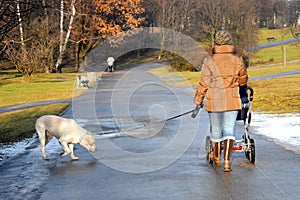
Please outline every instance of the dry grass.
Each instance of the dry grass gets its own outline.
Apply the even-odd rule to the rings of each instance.
[[[285,48],[286,56],[286,61],[289,61],[296,60],[300,59],[300,44],[298,43],[292,43],[292,44],[277,46],[261,49],[254,52],[250,57],[251,65],[255,65],[255,66],[267,64],[271,64],[283,62],[283,52],[282,48],[284,47]]]
[[[248,71],[249,77],[263,76],[277,73],[293,71],[298,70],[300,70],[300,62],[292,64],[288,64],[285,68],[283,65],[274,66],[264,67],[255,68],[257,67],[249,68]]]
[[[1,77],[0,80],[0,94],[1,92],[0,101],[0,106],[5,106],[38,101],[47,100],[51,100],[68,99],[72,98],[72,95],[76,77],[78,74],[74,73],[68,74],[36,74],[31,83],[26,83],[22,82],[22,78],[19,73],[13,71],[9,71],[5,70],[0,72]]]
[[[4,70],[0,72],[0,106],[5,106],[47,100],[54,100],[71,99],[73,95],[74,86],[77,74],[79,73],[46,74],[36,74],[30,83],[24,83],[20,74],[14,70]],[[0,142],[8,142],[17,141],[31,136],[35,132],[34,125],[36,119],[41,116],[47,114],[52,114],[57,115],[63,111],[69,104],[54,104],[47,106],[42,106],[16,111],[0,114]],[[76,95],[78,96],[87,90],[76,90]]]
[[[0,125],[1,123],[0,132],[0,143],[9,142],[13,142],[21,140],[28,137],[32,137],[32,136],[35,131],[35,122],[37,118],[43,115],[49,114],[58,115],[70,105],[65,103],[63,104],[55,104],[46,106],[42,106],[16,111],[5,113],[0,115]]]
[[[198,72],[189,72],[191,71],[178,72],[169,66],[167,65],[164,66],[159,68],[158,68],[150,70],[149,72],[161,78],[167,83],[171,84],[175,86],[186,86],[190,85],[193,86],[197,85],[199,81],[200,73]]]
[[[30,83],[26,83],[22,82],[22,78],[18,72],[12,71],[4,70],[0,72],[0,94],[1,92],[0,101],[0,107],[31,102],[34,102],[48,100],[54,100],[71,99],[74,95],[79,95],[86,91],[86,90],[77,91],[76,94],[73,93],[74,91],[76,76],[80,74],[76,73],[49,74],[42,73],[40,74],[36,74]],[[85,73],[81,75],[86,75]]]
[[[250,81],[249,84],[255,91],[253,104],[253,108],[255,111],[259,111],[267,113],[300,113],[300,87],[299,89],[300,81],[300,75],[293,75],[295,76],[290,76],[271,79],[270,80]]]
[[[272,37],[273,37],[277,40],[285,40],[293,38],[293,36],[289,29],[290,28],[283,28],[279,29],[259,29],[258,39],[258,43],[261,44],[267,43],[270,42],[266,39]]]

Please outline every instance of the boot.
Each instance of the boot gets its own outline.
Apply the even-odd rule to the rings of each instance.
[[[231,163],[230,163],[231,161],[232,153],[234,145],[235,140],[226,139],[228,140],[224,140],[224,172],[228,172],[232,171],[231,167]]]
[[[216,165],[217,166],[221,166],[221,142],[214,142],[213,141],[212,146],[211,158]]]
[[[213,159],[216,165],[217,166],[221,166],[221,142],[218,142],[214,143],[214,155]]]

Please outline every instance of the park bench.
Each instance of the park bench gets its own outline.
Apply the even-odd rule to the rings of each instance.
[[[76,86],[79,87],[85,87],[89,88],[88,84],[89,82],[89,81],[86,76],[82,76],[78,75],[76,81]]]
[[[274,37],[269,37],[268,36],[267,41],[273,41],[277,39]]]

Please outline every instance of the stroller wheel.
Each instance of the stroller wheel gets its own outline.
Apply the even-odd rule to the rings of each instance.
[[[212,143],[210,137],[211,136],[206,136],[206,141],[205,145],[206,153],[207,162],[208,164],[212,164],[213,162],[211,156],[212,147]]]
[[[250,146],[248,150],[246,152],[246,157],[250,162],[250,163],[254,164],[255,162],[255,144],[253,139],[251,138],[249,139],[250,145]]]

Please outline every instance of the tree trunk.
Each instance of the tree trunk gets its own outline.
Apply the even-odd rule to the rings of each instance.
[[[21,43],[22,47],[22,51],[24,54],[25,49],[24,36],[22,22],[22,20],[20,12],[20,4],[19,0],[17,0],[17,13],[19,22],[20,36]]]
[[[49,33],[49,19],[47,10],[46,1],[47,0],[43,0],[42,3],[42,4],[44,8],[44,14],[46,18],[46,32]],[[45,66],[45,73],[50,73],[50,68],[49,66]],[[47,46],[48,46],[48,42],[47,40],[45,41]]]
[[[61,65],[63,57],[63,55],[65,51],[70,35],[72,27],[72,25],[76,12],[75,8],[75,4],[76,0],[72,0],[71,5],[72,13],[71,15],[69,24],[66,36],[64,42],[63,39],[63,21],[64,23],[63,17],[64,13],[63,8],[64,7],[63,0],[61,0],[61,13],[60,30],[60,34],[61,32],[60,39],[60,49],[58,59],[55,66],[56,67],[56,71],[59,71],[61,74]]]
[[[62,62],[62,58],[63,46],[63,36],[64,30],[63,32],[64,16],[64,2],[65,1],[61,0],[60,13],[60,40],[59,51],[59,55],[56,63],[55,66],[56,71],[57,71]]]
[[[64,53],[67,44],[71,33],[72,25],[76,12],[75,5],[76,0],[72,0],[71,5],[72,13],[71,15],[69,24],[67,33],[65,39],[64,43],[63,44],[62,53]]]
[[[79,70],[79,66],[80,68],[79,64],[80,62],[79,53],[80,55],[79,44],[80,46],[79,42],[77,42],[75,48],[75,60],[76,58],[75,69],[77,73]]]

